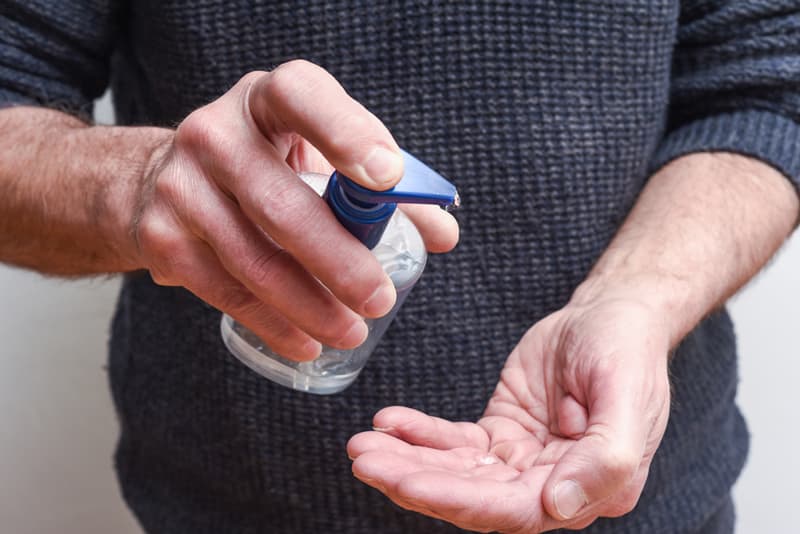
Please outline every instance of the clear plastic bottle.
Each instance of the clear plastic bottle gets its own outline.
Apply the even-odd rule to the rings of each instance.
[[[303,174],[299,176],[326,199],[341,223],[369,247],[395,285],[398,299],[391,311],[383,317],[365,320],[370,331],[366,341],[356,349],[345,350],[323,347],[320,357],[310,362],[294,362],[275,353],[251,331],[227,315],[223,315],[221,326],[222,337],[229,351],[250,368],[272,381],[297,390],[320,394],[332,394],[343,390],[356,379],[407,296],[422,274],[427,256],[423,240],[413,223],[400,211],[394,210],[396,202],[436,203],[446,206],[459,204],[455,188],[440,176],[410,155],[404,153],[406,172],[400,184],[387,192],[373,192],[357,186],[344,177],[336,173],[329,179],[323,175]],[[337,186],[346,181],[345,193]]]

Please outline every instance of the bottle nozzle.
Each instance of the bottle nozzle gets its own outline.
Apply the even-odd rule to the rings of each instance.
[[[453,207],[460,202],[455,186],[435,171],[407,152],[403,150],[404,172],[402,179],[392,188],[384,191],[374,191],[361,186],[339,173],[339,180],[346,194],[353,199],[362,202],[371,204],[386,203],[402,203],[437,204],[444,208]]]
[[[454,200],[452,204],[444,207],[448,212],[460,207],[461,203],[460,194],[456,193]]]
[[[460,199],[454,185],[422,162],[403,150],[404,166],[404,174],[399,183],[387,191],[375,191],[362,187],[337,171],[331,176],[324,196],[337,218],[350,232],[370,248],[377,244],[389,219],[394,212],[398,203],[436,204],[448,210],[460,206]]]

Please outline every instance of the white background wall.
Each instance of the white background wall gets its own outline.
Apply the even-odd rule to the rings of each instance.
[[[46,279],[35,274],[0,266],[0,420],[0,531],[17,534],[142,534],[123,504],[112,471],[112,454],[117,430],[107,386],[107,376],[104,369],[108,326],[118,286],[117,280],[87,280],[75,282]],[[735,299],[731,307],[738,328],[742,381],[739,398],[753,434],[751,456],[735,493],[740,518],[737,533],[790,533],[794,527],[785,523],[795,510],[800,467],[796,448],[800,437],[800,367],[796,304],[800,298],[800,237],[796,237],[768,270]],[[99,115],[109,121],[107,101]]]

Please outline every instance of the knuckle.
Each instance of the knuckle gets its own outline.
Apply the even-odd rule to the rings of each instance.
[[[634,451],[629,448],[620,446],[610,446],[605,449],[602,460],[602,465],[609,483],[617,487],[626,485],[632,478],[638,469],[641,459]]]
[[[186,238],[163,219],[154,216],[143,219],[137,229],[137,239],[141,251],[146,260],[146,264],[154,281],[161,285],[179,285],[189,270],[189,261],[190,255],[187,249]]]
[[[271,349],[283,355],[287,355],[292,353],[305,341],[305,337],[295,326],[274,310],[263,306],[259,306],[258,315],[257,319],[253,325],[254,329],[261,338],[269,345]]]
[[[267,323],[264,327],[272,343],[280,350],[287,351],[293,349],[296,344],[301,340],[296,329],[291,324],[284,320],[274,320]]]
[[[324,69],[306,60],[298,59],[283,63],[269,73],[263,80],[263,85],[264,94],[270,102],[285,102],[293,98],[297,93],[306,92],[310,89],[319,85],[326,77],[331,76]]]
[[[137,231],[137,237],[141,247],[151,255],[156,257],[169,256],[173,251],[175,247],[180,245],[182,240],[178,233],[174,231],[169,223],[157,216],[149,216],[142,219]]]
[[[258,314],[260,308],[262,307],[260,302],[245,288],[237,284],[238,285],[231,285],[220,290],[220,296],[218,300],[220,309],[226,312],[236,314],[245,317],[250,317]]]
[[[372,257],[368,257],[362,262],[353,262],[333,273],[333,282],[336,287],[345,292],[350,296],[350,300],[357,304],[362,305],[380,288],[384,277],[383,272],[379,265]]]
[[[626,498],[619,500],[608,505],[602,513],[603,517],[620,517],[629,513],[635,508],[638,501],[638,498],[629,499],[627,496]]]
[[[189,274],[191,270],[191,266],[189,262],[180,258],[179,256],[174,256],[161,254],[152,261],[150,269],[151,275],[156,283],[167,286],[184,285],[191,277]]]
[[[311,313],[303,315],[302,318],[296,317],[287,317],[287,320],[291,320],[293,325],[309,336],[319,341],[328,345],[336,345],[342,336],[347,332],[348,324],[328,316],[324,316],[318,309]]]
[[[160,269],[153,267],[149,269],[151,278],[156,285],[163,286],[174,286],[179,284],[174,283],[168,273],[164,272]]]
[[[621,503],[621,509],[622,515],[626,514],[630,512],[635,508],[638,503],[641,492],[638,490],[633,490],[626,493]]]
[[[212,123],[211,116],[207,106],[192,111],[179,125],[174,136],[176,146],[185,147],[193,147],[200,146],[206,143],[208,139],[208,125]]]
[[[268,101],[273,102],[280,102],[288,100],[296,92],[296,88],[298,84],[297,75],[297,69],[293,67],[293,63],[288,63],[280,66],[273,70],[263,81],[263,88],[264,94]]]
[[[275,212],[279,213],[284,212],[292,213],[299,210],[308,208],[306,196],[299,183],[293,180],[286,179],[274,181],[264,195],[263,201],[264,207],[268,212]]]
[[[247,262],[242,274],[245,278],[261,288],[270,289],[280,277],[281,267],[285,265],[290,258],[287,252],[281,249],[270,249],[252,258]]]
[[[177,172],[170,168],[161,173],[155,180],[153,184],[153,193],[156,198],[162,199],[171,205],[180,204],[187,196],[187,184]]]
[[[261,199],[261,209],[268,219],[279,229],[291,229],[293,233],[302,232],[308,229],[308,226],[319,220],[321,215],[322,202],[316,196],[311,197],[303,184],[296,180],[287,180],[274,181]]]
[[[151,276],[156,283],[160,285],[169,286],[185,285],[185,281],[189,278],[188,274],[190,270],[189,264],[182,260],[177,259],[177,257],[163,254],[154,254],[149,269]]]
[[[296,76],[310,71],[311,70],[323,70],[311,62],[304,59],[292,59],[281,64],[272,71],[275,72],[279,72],[290,73]]]
[[[214,157],[219,157],[226,152],[232,137],[221,125],[225,122],[218,117],[213,105],[208,105],[193,112],[180,124],[175,134],[175,145],[194,154],[207,155]]]
[[[238,81],[234,87],[247,87],[257,82],[269,73],[265,71],[255,70],[256,71],[251,71],[243,75]]]
[[[617,505],[610,516],[613,517],[618,517],[630,513],[635,507],[639,499],[633,499],[631,500],[626,500]]]
[[[318,335],[325,341],[336,342],[346,334],[350,328],[354,325],[354,321],[343,317],[337,317],[322,321],[317,325]]]

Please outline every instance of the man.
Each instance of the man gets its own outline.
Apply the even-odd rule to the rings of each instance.
[[[746,429],[735,404],[735,350],[731,324],[721,304],[765,263],[792,230],[798,215],[800,7],[793,1],[539,1],[514,3],[262,2],[37,2],[6,1],[0,9],[0,206],[1,260],[59,275],[126,272],[111,341],[110,375],[122,429],[116,463],[125,498],[147,532],[448,532],[456,528],[527,533],[562,528],[601,532],[731,532],[734,519],[729,492],[747,453]],[[366,336],[362,318],[381,316],[396,298],[371,254],[338,226],[322,202],[293,176],[296,171],[339,169],[366,187],[389,188],[402,175],[398,142],[456,182],[464,200],[459,248],[431,259],[426,273],[357,382],[342,394],[321,398],[284,389],[252,373],[228,354],[218,336],[219,309],[230,313],[285,356],[304,361],[318,354],[321,343],[347,349]],[[447,252],[459,237],[454,220],[433,208],[409,210],[431,251]],[[120,127],[92,127],[83,120],[111,77]]]

